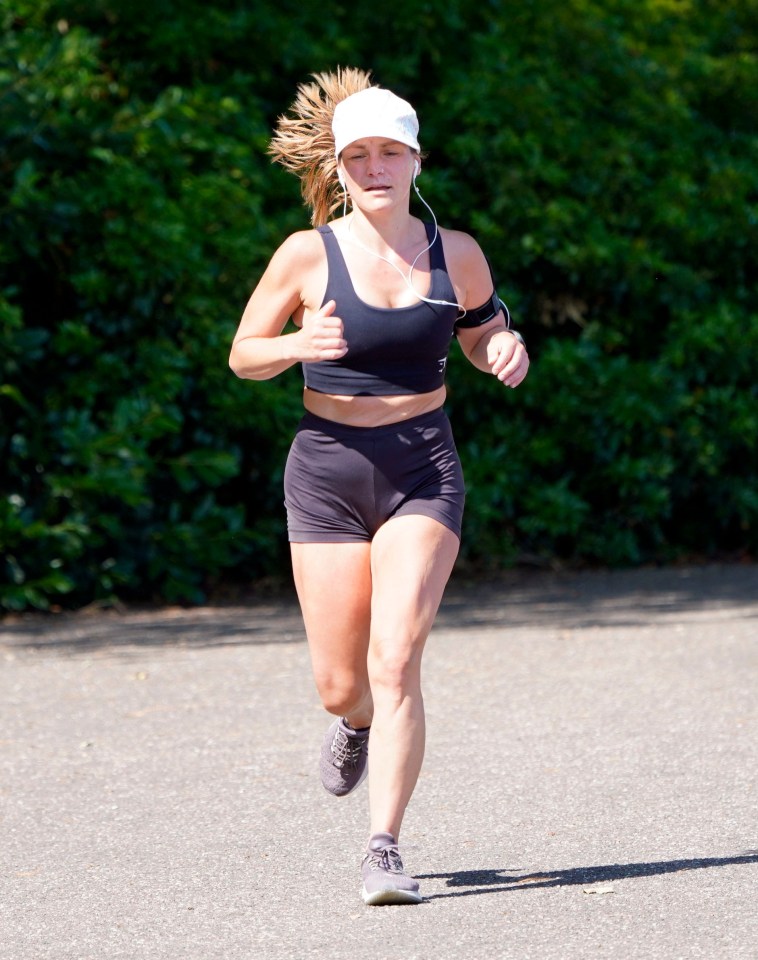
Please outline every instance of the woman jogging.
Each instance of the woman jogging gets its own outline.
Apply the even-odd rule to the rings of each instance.
[[[410,196],[422,167],[416,114],[408,103],[371,82],[367,72],[347,69],[315,76],[315,83],[301,85],[290,113],[280,118],[270,149],[275,159],[299,176],[315,229],[293,233],[276,251],[247,304],[231,350],[230,367],[239,377],[264,381],[302,362],[305,410],[286,462],[284,487],[293,569],[318,692],[327,711],[335,716],[322,745],[319,767],[324,788],[338,797],[352,792],[368,774],[370,836],[362,863],[363,899],[366,904],[414,903],[422,900],[418,883],[405,873],[398,848],[401,823],[420,771],[425,745],[425,721],[421,685],[422,653],[458,551],[464,500],[464,478],[446,415],[444,377],[449,345],[454,336],[471,364],[513,388],[525,378],[529,363],[522,339],[507,327],[486,259],[476,242],[465,233],[443,229],[410,214]],[[297,331],[282,333],[290,317]]]

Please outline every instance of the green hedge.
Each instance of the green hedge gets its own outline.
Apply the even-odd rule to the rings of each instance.
[[[506,391],[468,366],[453,348],[449,404],[470,488],[462,563],[498,567],[519,562],[626,564],[756,552],[758,399],[754,371],[758,340],[754,293],[758,165],[755,126],[757,6],[754,0],[605,2],[384,3],[381,12],[336,3],[324,19],[322,6],[301,0],[266,9],[234,3],[1,2],[0,63],[0,605],[11,610],[122,597],[199,602],[224,581],[264,577],[287,569],[281,484],[284,456],[300,410],[298,370],[262,385],[237,381],[226,367],[229,346],[244,303],[269,256],[286,234],[307,224],[296,181],[270,165],[264,152],[272,124],[309,73],[343,64],[362,65],[417,105],[428,159],[420,185],[443,223],[473,231],[495,265],[499,285],[530,345],[532,372],[519,391]]]

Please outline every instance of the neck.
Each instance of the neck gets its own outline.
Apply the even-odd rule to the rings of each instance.
[[[426,236],[422,223],[407,211],[385,215],[369,215],[355,208],[346,221],[347,231],[351,238],[365,248],[380,255],[391,253],[401,254],[418,245]]]

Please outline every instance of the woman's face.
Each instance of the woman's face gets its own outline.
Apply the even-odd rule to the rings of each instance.
[[[339,162],[343,172],[350,195],[354,203],[367,204],[372,207],[390,204],[408,197],[417,155],[410,147],[397,141],[376,137],[367,137],[349,144],[342,152]]]

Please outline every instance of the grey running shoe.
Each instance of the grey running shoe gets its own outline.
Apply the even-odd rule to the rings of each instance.
[[[336,796],[345,796],[353,791],[366,777],[368,770],[367,764],[369,729],[357,731],[348,725],[344,718],[339,718],[332,723],[327,731],[321,750],[320,767],[321,781],[326,790]]]
[[[392,835],[385,833],[378,833],[371,837],[362,865],[363,886],[362,899],[368,905],[384,905],[418,903],[422,901],[418,882],[405,873],[396,841]]]

